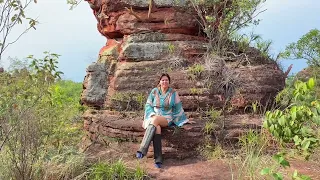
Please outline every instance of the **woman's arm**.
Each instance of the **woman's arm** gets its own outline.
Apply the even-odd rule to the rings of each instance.
[[[184,110],[182,106],[182,103],[177,92],[173,92],[176,94],[174,96],[175,100],[174,98],[173,115],[173,121],[178,127],[179,125],[179,127],[188,122],[188,120],[185,114]]]
[[[144,119],[147,119],[156,114],[154,110],[153,102],[154,100],[154,93],[155,89],[153,89],[150,93],[147,99],[147,101],[145,105],[145,115]]]

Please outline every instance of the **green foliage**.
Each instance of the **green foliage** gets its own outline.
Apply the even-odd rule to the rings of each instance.
[[[211,138],[210,135],[206,135],[202,145],[200,145],[197,149],[197,150],[200,154],[200,155],[208,160],[212,160],[221,159],[225,157],[226,157],[226,153],[224,149],[223,149],[221,144],[217,143],[213,143]]]
[[[279,140],[281,144],[287,143],[292,144],[308,159],[315,148],[319,146],[319,139],[318,132],[320,121],[320,107],[319,102],[316,98],[316,84],[314,79],[310,78],[306,83],[299,80],[294,81],[292,78],[286,82],[288,87],[279,93],[276,98],[277,103],[281,105],[284,110],[277,109],[275,110],[266,112],[266,116],[263,125],[271,134]],[[279,171],[279,167],[285,168],[291,166],[285,157],[285,153],[276,153],[273,157],[276,163],[274,166],[262,169],[260,173],[263,175],[267,175],[276,179],[282,180],[284,177]],[[310,179],[310,177],[300,174],[299,174],[296,169],[292,176],[292,179]]]
[[[205,16],[206,23],[212,23],[218,21],[217,13],[222,13],[223,20],[221,23],[220,28],[226,31],[226,32],[230,31],[234,32],[248,26],[252,23],[256,24],[260,21],[254,19],[256,11],[259,6],[266,1],[264,0],[242,0],[229,2],[224,0],[219,1],[215,0],[194,0],[193,3],[198,6],[210,9]]]
[[[207,134],[212,134],[214,130],[218,127],[219,119],[221,116],[222,110],[217,110],[212,107],[207,111],[206,112],[206,116],[210,117],[209,118],[206,123],[204,127],[204,133]]]
[[[79,142],[82,132],[81,130],[82,124],[80,112],[84,111],[84,108],[79,104],[81,91],[82,91],[82,83],[77,83],[70,81],[66,81],[58,81],[49,87],[50,99],[46,100],[50,103],[51,109],[46,113],[51,117],[55,117],[56,121],[51,126],[53,133],[48,139],[55,148],[60,149],[66,145],[70,146],[75,145]],[[68,109],[68,111],[64,110]]]
[[[265,40],[265,41],[261,39],[258,39],[256,42],[255,47],[260,51],[262,56],[266,58],[268,58],[270,55],[270,48],[272,44],[272,41],[270,40]]]
[[[225,157],[225,152],[222,148],[221,145],[217,144],[218,145],[213,145],[209,143],[207,143],[203,148],[200,152],[201,152],[201,155],[207,159],[212,160],[219,159],[223,159],[221,158]]]
[[[278,153],[273,156],[273,160],[274,160],[276,164],[271,167],[265,168],[260,171],[261,176],[262,175],[266,175],[271,177],[275,180],[283,180],[284,178],[283,174],[280,171],[279,173],[279,168],[282,167],[282,168],[286,168],[290,167],[290,163],[286,160],[285,155],[285,153]],[[295,180],[310,180],[312,179],[308,176],[300,174],[296,169],[292,175],[292,179]]]
[[[203,93],[203,90],[198,88],[190,88],[190,93],[194,95],[199,95]]]
[[[221,116],[222,112],[222,110],[216,110],[216,109],[212,107],[210,108],[206,111],[206,115],[210,117],[210,121],[214,121],[218,120]]]
[[[145,67],[145,71],[147,72],[151,72],[149,71],[153,70],[149,67]]]
[[[267,175],[272,177],[273,179],[278,180],[283,180],[283,176],[282,173],[278,172],[279,171],[279,167],[281,167],[285,168],[290,167],[290,165],[288,161],[285,158],[283,153],[278,153],[273,156],[273,160],[277,163],[271,167],[265,168],[261,170],[260,174],[263,175]]]
[[[29,69],[26,67],[22,69],[18,69],[10,74],[1,74],[1,77],[6,85],[0,89],[0,118],[1,120],[0,125],[3,136],[1,138],[0,148],[9,154],[13,168],[10,169],[13,177],[20,179],[32,178],[34,174],[32,165],[39,159],[40,154],[38,153],[44,143],[45,134],[48,130],[46,126],[48,122],[43,119],[46,114],[42,113],[46,110],[42,107],[47,103],[46,99],[50,96],[48,89],[53,82],[53,80],[59,77],[59,73],[56,73],[55,64],[50,64],[49,62],[39,61],[44,64],[39,69],[34,68],[33,60]],[[14,172],[16,171],[22,172],[19,174]]]
[[[145,107],[144,106],[146,101],[146,97],[144,94],[140,93],[128,92],[130,93],[115,93],[111,98],[112,103],[112,107],[120,111],[141,110]]]
[[[241,177],[245,176],[246,178],[251,177],[248,179],[259,179],[258,176],[257,170],[261,167],[268,163],[268,159],[266,160],[267,157],[264,156],[264,151],[266,148],[268,143],[268,139],[265,133],[252,130],[250,130],[247,132],[239,138],[239,142],[238,143],[240,147],[240,152],[237,158],[239,159],[239,170],[238,179],[242,179]]]
[[[296,81],[294,85],[294,89],[290,95],[292,102],[286,109],[282,111],[278,109],[271,111],[266,112],[266,116],[263,125],[264,129],[265,128],[282,143],[290,143],[294,142],[295,146],[302,151],[306,158],[308,158],[310,154],[315,147],[319,146],[319,140],[316,133],[320,123],[320,106],[319,101],[314,98],[314,88],[315,84],[313,78],[311,78],[306,82]]]
[[[188,74],[190,78],[194,79],[198,78],[201,78],[201,76],[205,69],[203,65],[201,64],[195,64],[189,67],[188,68]]]
[[[247,133],[239,138],[239,144],[242,149],[243,147],[244,152],[247,154],[252,153],[257,154],[261,154],[261,151],[264,150],[265,147],[267,143],[267,139],[265,135],[266,134],[256,132],[251,129],[247,132]]]
[[[237,41],[239,45],[239,50],[243,52],[244,52],[248,49],[250,44],[250,40],[248,38],[244,37],[245,38],[242,38],[238,41]]]
[[[285,51],[281,54],[281,57],[287,59],[306,59],[309,66],[320,66],[320,31],[317,29],[312,29],[307,33],[300,38],[296,43],[292,43],[287,46]]]
[[[170,54],[171,52],[171,54],[175,52],[175,45],[171,44],[169,44],[168,48]]]
[[[253,113],[257,113],[259,103],[257,102],[259,101],[256,101],[252,103],[252,105]]]
[[[315,86],[314,89],[315,93],[314,98],[317,99],[320,97],[320,67],[313,66],[309,66],[309,67],[305,69],[300,72],[295,76],[290,76],[292,77],[287,78],[286,85],[288,91],[287,92],[288,95],[293,91],[294,87],[294,82],[297,80],[306,81],[311,77],[315,78],[314,79]],[[284,92],[283,96],[287,96],[288,97]]]
[[[29,62],[21,63],[16,69],[14,66],[12,71],[0,74],[1,83],[0,96],[0,151],[5,155],[0,157],[2,162],[2,158],[9,157],[9,161],[5,177],[17,179],[33,179],[38,176],[38,170],[43,168],[43,158],[44,154],[54,148],[59,153],[63,153],[64,147],[71,146],[75,146],[80,140],[82,134],[81,127],[79,107],[79,101],[81,89],[81,84],[68,81],[59,81],[61,72],[57,71],[57,62],[58,55],[45,52],[44,58],[37,59],[32,56],[28,56]]]
[[[131,179],[138,180],[142,180],[146,175],[143,169],[139,167],[138,167],[133,171],[128,169],[125,165],[123,161],[120,160],[112,164],[104,163],[102,163],[102,162],[94,164],[90,169],[90,173],[88,177],[88,179],[97,180],[112,179],[127,180]]]
[[[36,170],[37,170],[37,175],[38,179],[71,179],[81,174],[86,171],[87,167],[85,159],[85,155],[82,153],[78,152],[78,150],[73,147],[65,147],[62,152],[60,152],[55,149],[50,149],[47,153],[43,154],[41,159]]]
[[[146,176],[147,178],[147,173],[142,167],[138,165],[135,169],[134,172],[134,176],[133,174],[134,178],[133,179],[137,180],[141,180],[145,179]]]
[[[290,164],[289,163],[285,158],[283,153],[278,153],[274,155],[273,158],[275,161],[283,167],[290,167]]]
[[[238,46],[238,50],[241,52],[246,52],[249,47],[252,46],[258,49],[263,57],[268,58],[271,56],[270,53],[272,42],[271,40],[263,40],[261,36],[256,34],[250,33],[249,35],[245,34],[240,35],[236,32],[235,32],[231,35],[231,39],[236,42],[237,42]]]
[[[298,173],[298,172],[299,171],[295,170],[292,176],[292,179],[295,180],[310,180],[312,179],[308,176]]]
[[[240,35],[239,33],[235,32],[232,34],[231,35],[231,39],[236,42],[238,43],[238,47],[239,51],[244,52],[248,49],[250,45],[255,39],[260,37],[259,35],[255,35],[251,33],[250,36],[246,35],[247,34],[242,34]]]
[[[3,150],[1,151],[0,152],[0,178],[1,180],[4,179],[10,179],[12,177],[11,174],[11,168],[13,165],[11,161],[10,160],[10,155]]]
[[[262,113],[261,110],[262,112],[262,107],[259,101],[254,101],[256,102],[252,102],[251,105],[246,106],[244,110],[246,113],[246,111],[249,107],[252,111],[252,114],[257,114]]]
[[[221,0],[192,0],[191,2],[199,17],[199,21],[203,28],[205,33],[210,40],[209,51],[213,50],[219,55],[225,54],[225,49],[228,49],[228,41],[234,33],[238,32],[242,29],[251,25],[252,24],[257,25],[261,20],[254,18],[263,11],[258,11],[260,5],[264,3],[267,0],[241,0],[237,1]]]
[[[216,123],[211,121],[207,121],[204,127],[204,133],[207,134],[212,134],[213,132],[217,126],[217,124]]]
[[[57,71],[57,67],[58,68],[56,64],[58,64],[58,59],[60,55],[53,53],[52,53],[45,51],[44,54],[45,55],[44,57],[40,59],[34,58],[34,56],[32,55],[30,55],[26,58],[29,59],[31,62],[30,66],[31,68],[31,73],[37,74],[38,76],[40,75],[45,77],[43,77],[46,81],[50,81],[53,82],[57,79],[61,79],[60,75],[63,74],[61,71]]]
[[[1,36],[0,41],[0,61],[2,56],[2,55],[7,48],[11,45],[18,41],[21,36],[29,31],[31,28],[36,29],[35,27],[38,23],[38,21],[37,20],[26,16],[25,11],[30,5],[35,0],[28,0],[24,1],[18,0],[1,0],[0,3],[0,9],[1,13],[0,22],[0,32]],[[14,36],[12,36],[11,32],[15,29],[16,29],[18,25],[25,24],[28,23],[28,24],[24,30]]]

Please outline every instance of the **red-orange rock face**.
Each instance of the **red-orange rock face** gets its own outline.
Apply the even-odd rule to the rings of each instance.
[[[89,3],[98,22],[98,28],[99,32],[109,38],[120,38],[125,35],[143,32],[154,31],[166,33],[197,35],[199,32],[199,27],[195,18],[194,19],[195,13],[191,11],[187,13],[183,8],[187,8],[187,3],[177,3],[173,0],[161,1],[151,1],[154,3],[149,8],[149,1],[129,0],[87,0]]]
[[[138,112],[143,109],[146,98],[151,89],[155,87],[160,73],[167,72],[171,77],[172,81],[171,86],[177,90],[182,101],[185,111],[191,114],[199,109],[205,110],[210,107],[221,109],[225,104],[225,99],[230,98],[230,112],[242,112],[253,103],[259,103],[263,106],[271,102],[273,97],[284,87],[285,76],[276,63],[262,56],[259,51],[250,47],[247,53],[248,58],[243,62],[235,58],[222,64],[220,62],[221,57],[217,57],[213,55],[208,58],[203,58],[207,51],[207,39],[200,35],[201,29],[196,20],[194,11],[188,5],[186,0],[176,4],[174,0],[152,0],[150,5],[148,0],[87,0],[97,20],[98,31],[108,39],[106,45],[100,49],[98,62],[88,66],[84,84],[84,88],[81,99],[83,104],[99,109],[93,113],[85,112],[84,117],[84,127],[90,139],[95,141],[104,136],[134,140],[140,139],[144,132],[141,126],[142,115]],[[171,138],[172,129],[163,130],[165,138],[164,145],[164,152],[176,156],[181,152],[194,152],[203,139],[203,129],[205,121],[195,118],[196,124],[185,128],[179,135],[182,142],[177,142],[177,138]],[[261,118],[256,118],[254,123],[249,121],[247,116],[230,116],[226,123],[230,132],[224,135],[225,138],[233,138],[242,133],[246,127],[257,126],[261,123]],[[131,115],[123,115],[118,111],[132,112]],[[212,75],[213,68],[216,72]]]

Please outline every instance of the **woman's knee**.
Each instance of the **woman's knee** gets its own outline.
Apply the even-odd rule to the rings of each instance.
[[[153,116],[151,120],[151,124],[155,125],[153,126],[159,126],[157,125],[164,126],[164,124],[167,124],[167,120],[163,117],[159,116]]]
[[[158,126],[159,124],[159,120],[158,116],[153,116],[151,120],[151,124],[155,125],[153,126]]]
[[[150,122],[150,124],[152,124],[156,126],[155,121],[156,123],[156,116],[152,116]]]

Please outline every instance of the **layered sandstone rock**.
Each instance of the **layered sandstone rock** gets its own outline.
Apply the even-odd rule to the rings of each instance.
[[[87,74],[84,81],[84,90],[82,94],[82,103],[99,110],[89,110],[83,116],[85,120],[85,128],[90,139],[95,141],[104,142],[106,137],[123,139],[136,142],[140,140],[144,131],[141,126],[143,113],[141,112],[148,94],[157,84],[159,75],[163,72],[169,73],[172,80],[171,86],[177,90],[181,98],[185,111],[191,116],[198,109],[206,110],[211,107],[220,109],[225,105],[226,99],[230,98],[230,113],[242,112],[253,103],[258,103],[262,106],[267,106],[272,100],[276,93],[284,87],[284,74],[278,67],[276,63],[264,57],[255,48],[249,48],[245,62],[238,54],[234,54],[234,58],[221,61],[221,57],[211,56],[203,56],[207,50],[207,39],[197,34],[201,31],[194,14],[186,0],[176,5],[174,0],[87,0],[92,8],[97,19],[98,29],[101,34],[108,38],[106,45],[100,51],[98,61],[87,68]],[[174,156],[193,153],[204,138],[203,128],[207,122],[197,116],[193,116],[197,124],[187,125],[182,129],[167,128],[163,130],[164,140],[164,153]],[[251,127],[260,126],[261,118],[250,119],[247,114],[227,116],[224,129],[218,133],[213,131],[212,135],[221,135],[229,140],[235,138]],[[179,129],[179,137],[173,136]]]
[[[190,157],[199,153],[199,148],[205,140],[205,136],[212,135],[212,139],[223,137],[223,140],[228,142],[233,141],[250,129],[258,130],[262,119],[260,116],[245,115],[229,115],[224,118],[226,119],[220,119],[221,122],[217,122],[215,127],[209,134],[202,131],[208,119],[199,119],[197,115],[188,113],[189,117],[193,117],[198,120],[196,124],[189,124],[185,125],[181,128],[173,127],[164,128],[162,131],[163,138],[162,142],[163,152],[166,158],[185,158]],[[141,116],[133,112],[127,112],[123,113],[106,110],[91,110],[84,113],[83,117],[84,119],[84,129],[88,132],[88,136],[92,141],[107,145],[111,141],[119,141],[134,145],[133,153],[138,147],[138,143],[143,139],[144,131],[141,126],[142,122]],[[225,127],[223,131],[218,127],[224,122],[221,121],[225,121],[224,124]],[[149,150],[152,151],[152,144]]]
[[[161,0],[153,0],[151,4],[149,0],[87,0],[93,10],[93,12],[98,21],[98,28],[99,32],[109,38],[121,38],[125,35],[151,31],[157,31],[165,33],[188,34],[196,35],[199,31],[196,19],[194,17],[194,13],[187,13],[184,9],[188,5],[187,1]]]

